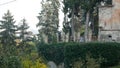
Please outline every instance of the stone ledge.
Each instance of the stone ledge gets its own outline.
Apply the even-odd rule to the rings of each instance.
[[[99,31],[120,31],[120,29],[102,29]]]
[[[113,7],[115,5],[103,5],[105,6],[100,5],[98,6],[99,8],[106,7]]]

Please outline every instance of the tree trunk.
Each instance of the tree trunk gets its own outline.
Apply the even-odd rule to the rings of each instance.
[[[71,36],[72,34],[71,38],[71,41],[74,41],[74,8],[73,6],[72,14],[71,27],[71,34],[72,32]]]
[[[89,18],[89,14],[90,16],[89,10],[86,14],[86,18],[85,27],[85,42],[88,42],[89,37],[88,36],[89,30],[88,30]]]

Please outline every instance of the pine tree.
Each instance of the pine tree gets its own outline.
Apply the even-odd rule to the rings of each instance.
[[[27,43],[27,41],[25,37],[26,33],[27,35],[27,30],[29,27],[26,22],[26,21],[25,17],[23,20],[22,18],[20,25],[18,27],[19,38],[21,41],[19,44],[18,48],[21,50],[21,54],[23,51],[23,55],[26,48],[27,44],[26,41]]]
[[[14,19],[9,10],[8,9],[7,14],[6,12],[2,18],[4,20],[0,20],[0,28],[1,30],[0,35],[1,43],[3,46],[4,50],[8,56],[9,55],[15,53],[14,51],[16,46],[16,44],[15,39],[16,39],[15,35],[16,27]]]
[[[20,26],[19,25],[18,29],[20,32],[20,38],[22,41],[23,43],[25,40],[25,36],[27,32],[27,30],[29,27],[27,23],[26,24],[26,19],[22,19],[21,22],[22,22]]]
[[[2,16],[3,20],[0,21],[0,29],[3,31],[0,32],[1,42],[2,44],[7,45],[14,45],[15,43],[15,35],[16,27],[14,19],[9,10],[8,10],[6,14],[4,14],[3,18]]]
[[[39,20],[39,24],[38,22],[37,27],[41,27],[39,29],[39,33],[43,35],[41,35],[39,35],[43,38],[42,39],[44,38],[45,40],[48,40],[45,42],[52,43],[57,41],[57,37],[56,32],[57,34],[58,30],[59,25],[58,27],[59,23],[58,15],[59,1],[57,0],[53,0],[55,1],[51,0],[45,1],[43,0],[41,4],[42,4],[42,10],[39,14],[38,18]],[[43,37],[44,34],[46,38],[47,36],[47,39],[46,39]]]

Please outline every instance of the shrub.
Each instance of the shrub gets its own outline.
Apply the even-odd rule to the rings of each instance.
[[[5,57],[1,56],[0,59],[0,68],[23,68],[21,66],[21,62],[19,58],[16,56]]]
[[[8,65],[7,63],[8,67],[9,68],[23,68],[21,66],[21,62],[19,58],[16,56],[10,56],[8,59]]]
[[[59,64],[63,62],[64,58],[64,46],[63,48],[64,44],[64,43],[60,44],[43,44],[38,46],[38,52],[39,56],[41,56],[46,59],[43,60],[52,61],[53,61],[57,64]]]
[[[22,64],[23,68],[47,68],[47,66],[39,59],[38,59],[34,61],[33,61],[29,59],[24,59],[26,60],[22,60]]]
[[[57,44],[42,44],[38,45],[38,50],[40,57],[42,54],[44,58],[48,61],[53,61],[57,64],[59,64],[63,62],[65,63],[65,68],[69,68],[69,67],[73,66],[74,62],[81,61],[84,67],[85,65],[87,68],[87,64],[89,59],[87,59],[87,56],[89,56],[89,57],[94,59],[97,65],[98,64],[99,64],[101,68],[105,68],[116,65],[120,62],[120,43],[59,43]]]

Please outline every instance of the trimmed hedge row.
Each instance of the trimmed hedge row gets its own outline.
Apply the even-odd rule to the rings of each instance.
[[[89,56],[91,58],[95,59],[97,63],[99,63],[101,68],[106,68],[111,66],[118,65],[118,64],[120,61],[120,43],[80,43],[82,44],[78,43],[60,43],[56,44],[39,44],[38,46],[38,50],[40,57],[41,55],[48,61],[53,61],[57,64],[63,63],[64,61],[65,65],[65,68],[69,68],[74,65],[72,64],[77,61],[81,61],[85,67],[86,65],[87,67],[87,60],[88,62],[87,56]]]
[[[62,43],[60,44],[44,44],[40,45],[42,44],[38,45],[37,49],[38,47],[38,53],[40,57],[42,56],[45,60],[49,61],[53,61],[57,64],[59,64],[64,61],[64,46],[62,46],[66,44]]]

